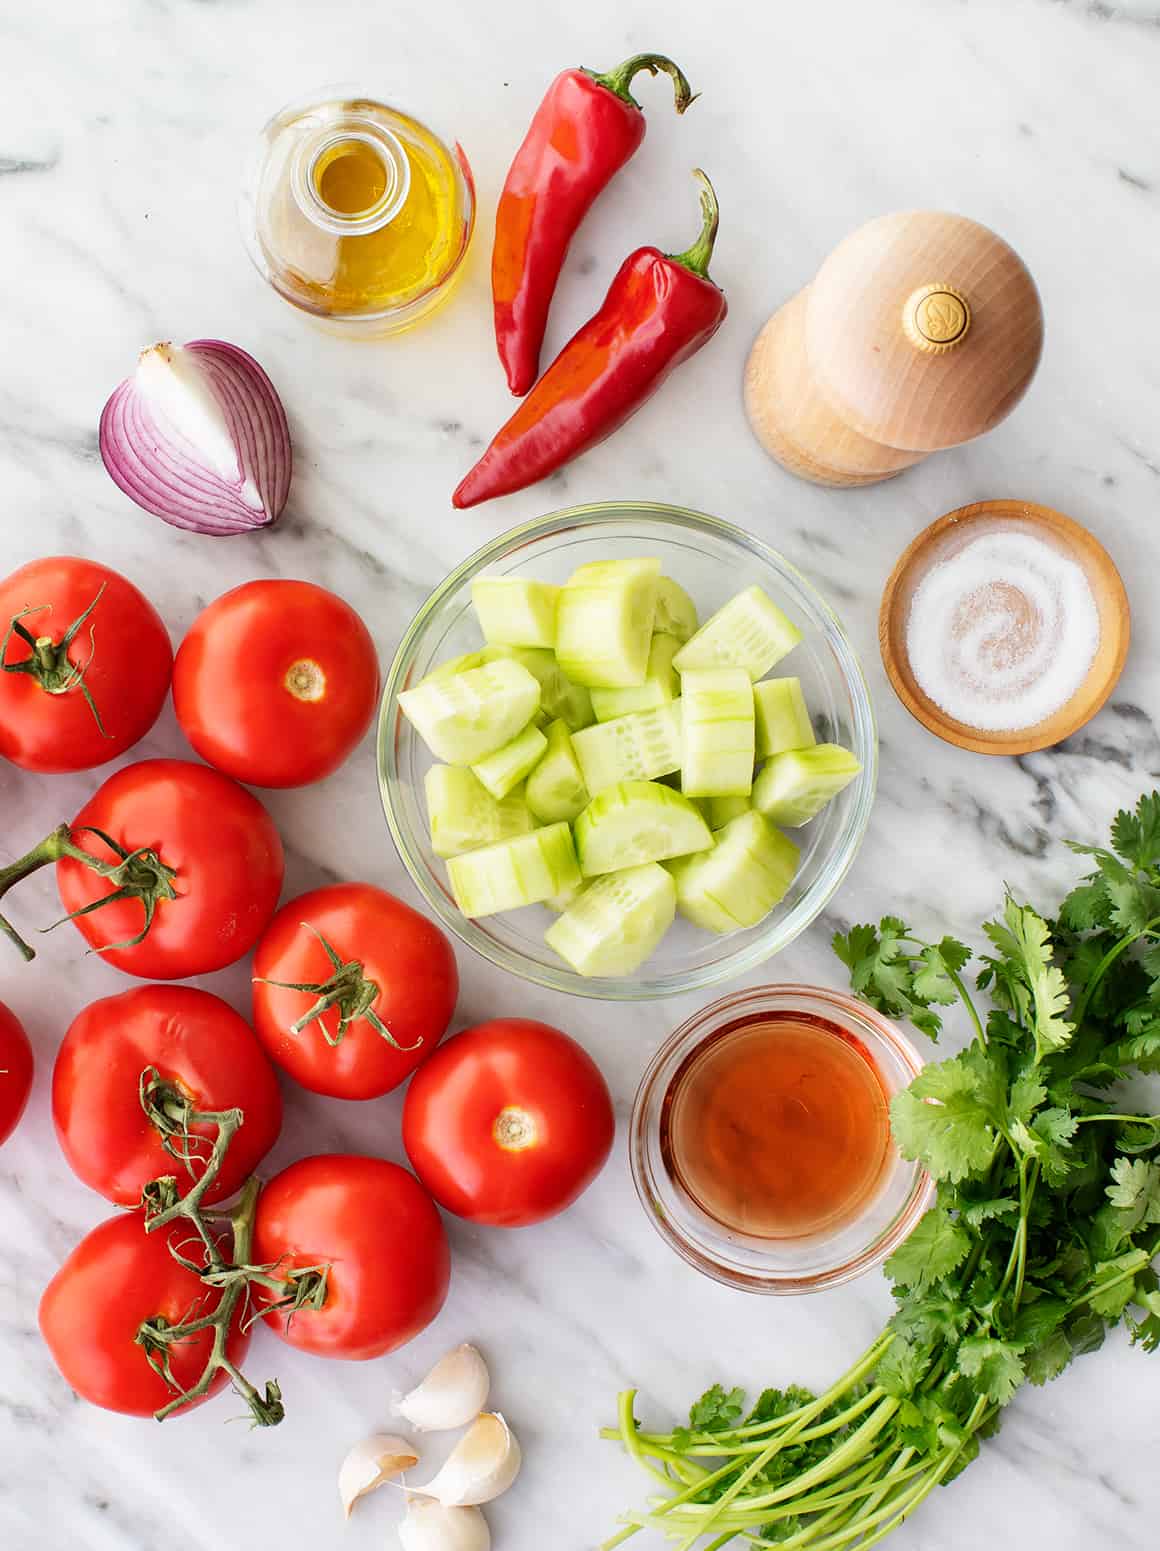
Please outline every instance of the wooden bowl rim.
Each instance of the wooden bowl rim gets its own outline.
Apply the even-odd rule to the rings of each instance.
[[[883,665],[895,694],[914,718],[944,741],[976,754],[1017,756],[1049,748],[1071,736],[1095,716],[1109,698],[1124,669],[1131,636],[1131,610],[1122,577],[1104,546],[1089,529],[1057,510],[1035,503],[1006,498],[978,501],[953,510],[932,522],[911,541],[896,563],[884,588],[879,613],[879,642]],[[1100,612],[1102,631],[1107,617],[1115,621],[1111,660],[1102,667],[1099,649],[1087,676],[1067,703],[1033,726],[1005,732],[984,732],[947,715],[918,687],[905,649],[904,624],[898,617],[899,591],[934,544],[953,526],[991,520],[1016,519],[1048,529],[1085,570]]]

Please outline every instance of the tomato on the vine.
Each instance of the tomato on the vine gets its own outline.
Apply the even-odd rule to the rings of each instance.
[[[290,902],[278,912],[258,944],[254,961],[253,1010],[255,1031],[272,1059],[308,1090],[349,1100],[376,1098],[397,1086],[435,1049],[453,1014],[459,990],[455,955],[446,936],[431,922],[397,898],[367,883],[352,883],[321,887]]]
[[[241,1108],[244,1118],[223,1157],[219,1173],[202,1198],[208,1203],[232,1197],[274,1143],[281,1127],[282,1103],[277,1077],[248,1024],[226,1002],[206,991],[187,986],[146,985],[95,1001],[80,1013],[66,1032],[55,1061],[52,1088],[53,1117],[60,1146],[77,1177],[111,1201],[130,1207],[139,1203],[144,1185],[160,1176],[175,1175],[182,1194],[201,1177],[219,1129],[214,1121],[189,1119],[190,1110],[204,1114]]]
[[[375,710],[379,687],[378,663],[372,639],[359,615],[337,595],[307,581],[270,579],[247,582],[218,598],[201,613],[180,645],[174,668],[174,705],[179,722],[194,749],[204,760],[239,780],[265,787],[292,787],[319,781],[341,765],[365,734]]]
[[[16,1128],[24,1112],[34,1076],[34,1061],[32,1049],[22,1024],[4,1004],[0,1002],[0,1144],[4,1143]]]
[[[98,1407],[138,1416],[148,1416],[174,1400],[176,1391],[150,1364],[145,1350],[136,1338],[144,1322],[160,1317],[170,1325],[180,1325],[204,1299],[206,1288],[198,1276],[180,1264],[174,1255],[188,1252],[189,1224],[181,1222],[146,1236],[140,1216],[123,1214],[102,1222],[80,1241],[45,1289],[39,1308],[40,1329],[61,1374],[77,1393]],[[167,1349],[175,1386],[187,1391],[200,1379],[213,1344],[213,1330],[203,1329]],[[239,1303],[226,1343],[228,1358],[237,1366],[244,1362],[250,1332],[242,1326],[243,1303]],[[218,1369],[208,1391],[213,1394],[226,1380],[226,1370]]]
[[[284,868],[282,844],[272,820],[258,799],[223,774],[191,762],[159,758],[125,767],[108,778],[78,813],[71,827],[72,843],[117,872],[107,877],[66,853],[57,862],[57,880],[63,906],[91,947],[116,968],[147,979],[178,979],[215,971],[235,962],[251,948],[272,917],[281,887]]]
[[[406,1096],[403,1119],[403,1142],[415,1172],[440,1205],[461,1217],[491,1226],[518,1227],[542,1221],[566,1208],[591,1184],[605,1163],[614,1141],[615,1121],[609,1088],[594,1061],[575,1041],[555,1028],[532,1020],[511,1018],[493,1020],[462,1032],[444,1043],[414,1076]]]
[[[28,563],[0,582],[0,630],[6,631],[0,656],[0,754],[27,770],[43,773],[75,772],[103,764],[132,747],[156,722],[170,684],[174,653],[165,627],[155,608],[130,581],[104,564],[74,556],[54,556]]]
[[[308,1157],[286,1168],[266,1185],[258,1200],[253,1247],[254,1262],[278,1266],[281,1273],[304,1266],[328,1265],[323,1306],[267,1312],[266,1321],[289,1344],[317,1355],[358,1360],[382,1356],[412,1339],[436,1317],[446,1298],[450,1275],[450,1251],[441,1219],[428,1194],[410,1172],[388,1161],[353,1155],[335,1154]]]

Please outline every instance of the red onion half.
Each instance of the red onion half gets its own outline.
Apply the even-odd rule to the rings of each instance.
[[[182,346],[164,342],[142,352],[135,373],[115,390],[102,411],[99,439],[101,457],[111,478],[137,505],[175,526],[211,536],[245,532],[276,522],[286,503],[292,471],[292,453],[286,416],[276,391],[261,366],[247,352],[220,340],[196,340]]]

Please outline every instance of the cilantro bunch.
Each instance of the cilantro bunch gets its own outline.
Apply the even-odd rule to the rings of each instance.
[[[927,1067],[891,1104],[892,1131],[901,1154],[922,1164],[937,1187],[934,1204],[885,1266],[898,1308],[883,1333],[827,1392],[766,1390],[750,1408],[743,1390],[714,1386],[693,1405],[687,1426],[662,1434],[642,1431],[634,1416],[635,1390],[621,1394],[618,1427],[606,1430],[648,1471],[660,1493],[603,1547],[608,1551],[646,1526],[661,1529],[680,1551],[715,1551],[733,1539],[803,1551],[865,1551],[895,1529],[937,1485],[951,1481],[974,1459],[1020,1387],[1054,1379],[1080,1354],[1096,1350],[1118,1323],[1149,1353],[1160,1346],[1160,1282],[1151,1264],[1160,1249],[1160,1117],[1119,1109],[1113,1087],[1128,1076],[1160,1072],[1160,791],[1113,821],[1110,849],[1070,845],[1094,865],[1051,920],[1008,896],[1000,917],[982,926],[987,943],[974,975],[978,1000],[966,986],[972,950],[951,937],[928,943],[894,916],[834,937],[855,991],[874,1007],[938,1039],[942,1008],[961,1002],[973,1025],[975,1039],[961,1054]]]

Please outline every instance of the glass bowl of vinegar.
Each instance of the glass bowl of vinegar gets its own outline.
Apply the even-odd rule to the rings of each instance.
[[[803,1294],[841,1285],[881,1263],[909,1234],[933,1200],[933,1185],[919,1165],[901,1158],[890,1133],[889,1100],[915,1078],[924,1064],[915,1047],[891,1021],[848,994],[802,985],[779,985],[742,991],[711,1004],[676,1030],[654,1055],[639,1085],[630,1128],[630,1162],[638,1194],[654,1226],[677,1253],[704,1274],[739,1289],[768,1294]]]
[[[404,865],[442,926],[494,965],[553,990],[614,1001],[639,1002],[706,988],[755,968],[787,945],[816,918],[846,875],[864,835],[873,803],[877,766],[877,733],[867,687],[854,649],[835,613],[796,569],[752,534],[709,515],[673,506],[639,502],[607,502],[558,511],[500,536],[466,559],[434,590],[405,632],[384,686],[377,745],[380,792],[388,826]],[[811,823],[790,833],[801,851],[798,870],[783,900],[758,925],[719,936],[678,918],[654,953],[632,976],[584,978],[550,950],[543,935],[555,918],[544,904],[474,919],[463,917],[450,893],[446,867],[431,845],[423,782],[433,757],[400,709],[398,696],[449,659],[483,645],[471,598],[471,583],[481,573],[563,583],[581,563],[642,556],[659,556],[662,571],[685,587],[705,620],[741,589],[756,582],[802,631],[803,639],[774,671],[799,676],[819,741],[833,741],[853,751],[863,770]]]

